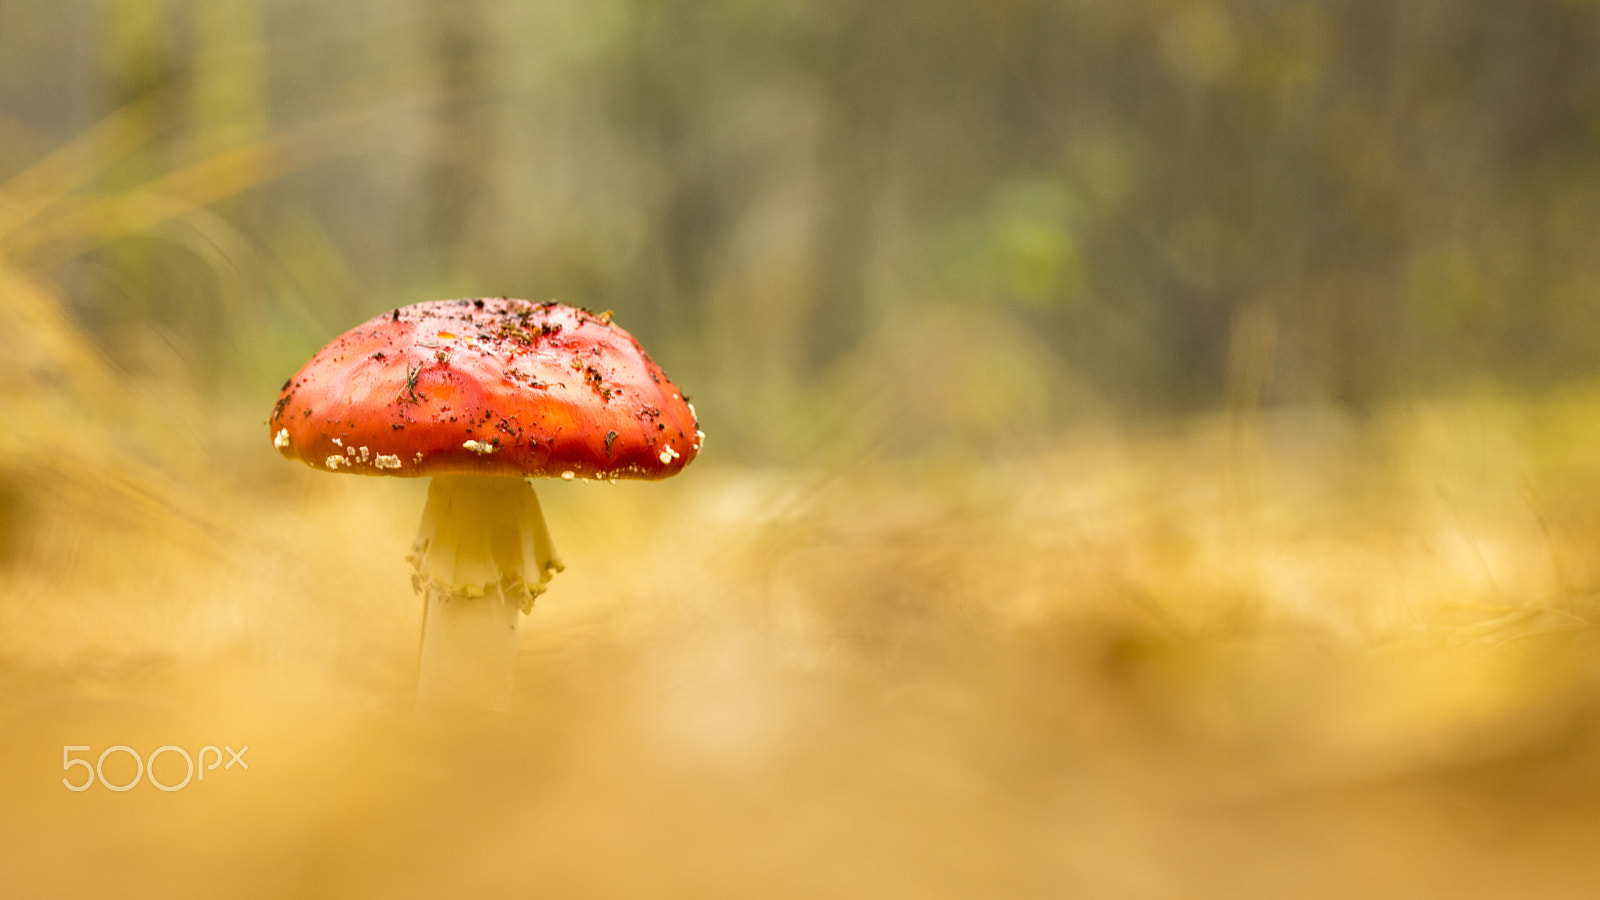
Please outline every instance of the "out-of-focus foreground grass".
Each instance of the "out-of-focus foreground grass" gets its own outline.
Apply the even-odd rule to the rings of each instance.
[[[515,705],[505,717],[442,724],[410,712],[419,611],[401,559],[423,499],[422,481],[330,476],[279,460],[252,416],[204,415],[169,396],[171,459],[120,462],[116,443],[85,436],[73,467],[31,464],[46,479],[8,510],[11,542],[0,603],[0,891],[9,896],[459,896],[482,891],[551,896],[1089,896],[1112,897],[1582,896],[1596,877],[1594,803],[1600,799],[1600,634],[1597,629],[1600,395],[1575,393],[1532,403],[1491,398],[1394,406],[1361,421],[1330,413],[1090,427],[1060,435],[1049,450],[960,464],[749,469],[705,458],[673,483],[549,486],[541,492],[568,568],[522,625]],[[144,754],[164,745],[248,747],[249,769],[216,770],[178,792],[64,789],[61,747],[126,745]],[[183,761],[169,752],[154,767],[165,784],[182,780]],[[106,781],[133,778],[130,756],[107,758]]]

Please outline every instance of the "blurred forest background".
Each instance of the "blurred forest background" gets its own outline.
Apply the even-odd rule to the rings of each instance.
[[[1600,4],[1583,0],[813,0],[0,0],[0,811],[0,893],[18,896],[450,896],[467,890],[571,896],[1584,897],[1600,875],[1600,453]],[[262,423],[281,382],[334,335],[398,304],[487,293],[610,309],[695,400],[709,441],[697,466],[666,485],[539,486],[568,570],[522,626],[518,705],[506,719],[434,734],[407,716],[417,621],[403,562],[423,486],[318,474],[278,459]],[[232,739],[253,745],[257,769],[177,794],[64,791],[54,756],[64,744],[198,745]]]
[[[1524,387],[1594,374],[1600,351],[1600,68],[1593,3],[1530,0],[1501,4],[1338,2],[877,2],[873,3],[515,2],[308,3],[285,0],[6,2],[0,6],[0,172],[9,173],[4,244],[7,277],[25,280],[121,371],[259,395],[335,333],[389,306],[448,296],[501,292],[609,308],[700,395],[723,452],[792,462],[804,452],[808,398],[892,396],[897,448],[1017,439],[1092,411],[1188,411],[1237,404],[1370,403],[1488,380]]]

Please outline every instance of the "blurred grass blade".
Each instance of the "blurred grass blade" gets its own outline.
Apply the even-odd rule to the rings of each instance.
[[[24,231],[0,232],[0,252],[28,260],[33,267],[46,268],[129,235],[147,235],[166,222],[272,181],[337,153],[365,153],[373,144],[352,139],[365,120],[358,118],[334,121],[301,131],[283,134],[224,151],[123,190],[84,197],[73,203],[61,203],[62,212]]]
[[[51,291],[17,271],[0,263],[0,398],[32,391],[40,383],[66,380],[84,393],[101,400],[110,396],[116,387],[108,361],[69,318]]]
[[[149,95],[124,107],[0,184],[0,245],[4,244],[7,236],[75,191],[149,141],[159,130],[156,95]]]

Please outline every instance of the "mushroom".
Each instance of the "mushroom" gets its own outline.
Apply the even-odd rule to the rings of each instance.
[[[600,314],[552,302],[484,298],[426,302],[392,310],[357,326],[324,347],[282,387],[269,422],[274,446],[285,456],[334,473],[433,478],[410,560],[415,571],[411,582],[424,601],[417,697],[421,705],[503,708],[511,695],[517,613],[526,614],[561,564],[552,546],[530,476],[591,480],[658,479],[674,475],[695,458],[704,440],[691,405],[631,335]]]

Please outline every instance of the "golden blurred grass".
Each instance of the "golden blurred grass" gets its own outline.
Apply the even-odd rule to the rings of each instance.
[[[1411,897],[1584,896],[1597,875],[1594,805],[1600,798],[1595,522],[1600,519],[1600,392],[1577,390],[1530,402],[1484,394],[1460,401],[1400,404],[1362,419],[1326,411],[1084,427],[1027,456],[802,470],[741,470],[710,455],[672,483],[543,487],[552,528],[569,567],[522,625],[517,698],[505,717],[462,721],[420,720],[409,711],[419,613],[401,558],[422,503],[423,482],[330,476],[279,461],[253,416],[165,395],[169,415],[194,427],[181,465],[155,460],[120,494],[69,470],[11,467],[16,511],[0,586],[0,894],[7,896],[782,896]],[[176,793],[64,789],[61,746],[248,746],[249,771],[219,772]]]

